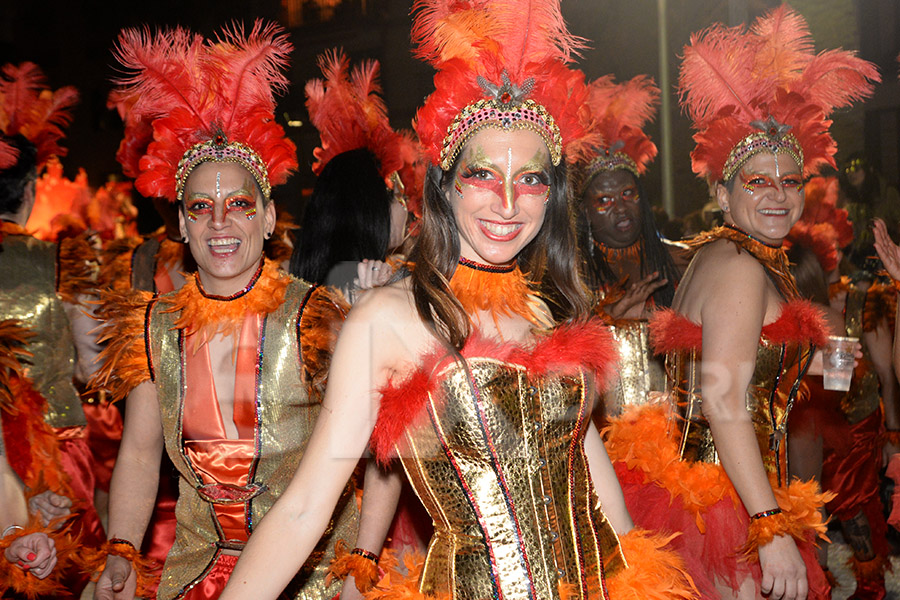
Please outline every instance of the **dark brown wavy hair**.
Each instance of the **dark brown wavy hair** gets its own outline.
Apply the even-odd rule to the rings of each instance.
[[[460,254],[459,232],[448,193],[459,163],[458,158],[449,171],[444,171],[433,165],[429,166],[425,179],[423,216],[421,229],[410,255],[411,262],[415,265],[411,275],[413,297],[419,317],[439,338],[457,351],[461,350],[471,332],[471,321],[449,288],[449,281],[457,267]],[[537,235],[518,255],[518,265],[535,287],[539,285],[547,300],[555,304],[553,313],[563,320],[578,320],[586,318],[590,309],[588,296],[579,274],[576,242],[568,197],[567,171],[564,160],[550,172],[550,192],[543,224]]]

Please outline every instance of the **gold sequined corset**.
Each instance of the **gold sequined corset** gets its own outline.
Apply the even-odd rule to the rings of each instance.
[[[603,394],[606,416],[619,416],[626,407],[643,405],[648,402],[651,392],[665,392],[666,378],[662,361],[655,357],[650,346],[648,321],[643,319],[618,320],[610,326],[618,351],[619,358],[616,366],[618,377],[613,387]]]
[[[565,374],[540,374],[522,364],[487,357],[446,364],[434,371],[421,418],[408,427],[398,448],[403,465],[414,488],[434,521],[435,532],[430,544],[420,586],[422,593],[445,594],[457,600],[482,600],[497,597],[540,600],[560,598],[560,584],[576,592],[567,598],[607,597],[604,579],[624,566],[616,535],[597,504],[583,445],[584,431],[589,424],[593,390],[592,377],[580,368],[570,368]]]
[[[810,343],[811,338],[820,340],[824,335],[818,315],[807,302],[785,303],[779,319],[763,328],[757,352],[755,368],[746,395],[745,406],[751,417],[765,468],[783,482],[787,476],[786,432],[789,414],[798,393],[802,376],[807,371],[814,348]],[[683,346],[662,348],[666,353],[666,368],[671,399],[673,403],[673,420],[680,433],[680,454],[686,460],[719,463],[708,422],[702,414],[700,327],[672,311],[665,311],[654,322],[654,339],[679,339],[678,333],[681,328]]]
[[[3,238],[0,254],[0,319],[19,319],[36,334],[27,344],[27,348],[34,356],[28,360],[27,374],[33,380],[35,387],[47,400],[46,422],[52,426],[58,428],[86,425],[80,399],[73,383],[75,351],[70,325],[61,301],[56,292],[57,264],[57,245],[28,236],[8,235]]]

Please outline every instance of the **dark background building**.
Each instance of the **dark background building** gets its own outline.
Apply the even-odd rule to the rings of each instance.
[[[32,61],[43,67],[51,86],[76,85],[82,94],[66,143],[70,150],[63,162],[68,176],[85,167],[92,186],[99,186],[110,176],[121,175],[114,156],[123,128],[115,112],[106,109],[106,100],[115,72],[110,48],[122,27],[182,25],[209,36],[234,19],[249,24],[255,18],[277,20],[290,30],[295,48],[290,75],[292,89],[279,103],[279,119],[297,144],[300,170],[287,186],[276,191],[276,199],[295,213],[301,211],[303,190],[312,187],[313,177],[309,167],[319,137],[308,121],[304,105],[303,86],[306,80],[319,75],[315,57],[327,48],[342,46],[354,62],[368,57],[380,60],[382,67],[381,83],[394,127],[408,129],[416,109],[431,89],[432,68],[411,58],[409,38],[411,0],[165,0],[112,2],[97,0],[0,0],[0,63]],[[591,41],[578,64],[591,79],[611,72],[620,81],[645,72],[661,82],[661,54],[668,72],[667,112],[671,121],[670,152],[672,205],[679,216],[703,206],[707,199],[707,188],[691,173],[689,155],[692,144],[688,122],[679,109],[675,92],[679,57],[691,34],[716,22],[735,24],[748,22],[780,2],[769,0],[563,0],[563,12],[573,32]],[[900,178],[900,93],[897,57],[900,52],[900,3],[895,0],[794,0],[791,5],[807,18],[818,49],[842,47],[855,50],[879,66],[884,81],[866,104],[835,114],[833,131],[840,148],[838,159],[854,151],[865,151],[888,179],[895,184]],[[645,187],[655,203],[663,204],[663,155],[651,165]],[[663,151],[660,117],[648,130]],[[661,23],[665,26],[666,49],[660,53]]]

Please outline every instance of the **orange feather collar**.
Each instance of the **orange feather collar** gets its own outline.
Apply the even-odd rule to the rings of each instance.
[[[232,335],[239,331],[246,315],[250,314],[265,315],[274,311],[284,302],[285,294],[290,277],[282,272],[275,263],[265,260],[261,264],[248,286],[234,295],[226,296],[211,295],[205,292],[196,273],[177,291],[160,297],[160,302],[170,306],[163,311],[169,313],[181,312],[175,324],[175,328],[184,330],[185,335],[201,334],[195,343],[195,348],[215,334]]]
[[[515,313],[538,325],[535,313],[535,294],[517,264],[506,267],[497,267],[478,263],[460,257],[458,266],[450,281],[450,288],[468,315],[472,315],[480,311],[489,311],[495,319],[500,315],[510,316]]]

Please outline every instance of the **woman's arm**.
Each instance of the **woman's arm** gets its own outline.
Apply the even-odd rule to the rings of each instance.
[[[139,549],[153,510],[158,489],[159,471],[163,445],[163,434],[155,385],[149,381],[136,387],[127,397],[122,441],[111,479],[110,492],[108,538],[126,540]],[[96,600],[130,600],[135,597],[136,575],[127,559],[111,554],[107,559],[106,567],[97,583],[94,596]]]
[[[397,507],[403,484],[403,475],[394,468],[386,470],[379,467],[374,459],[369,458],[367,465],[363,487],[363,493],[356,547],[370,552],[377,556],[381,553]],[[351,572],[346,578],[340,594],[341,600],[356,600],[364,597],[357,588],[354,576]]]
[[[761,329],[765,319],[778,310],[777,298],[761,266],[746,253],[716,264],[706,263],[713,273],[702,280],[706,283],[690,291],[700,299],[700,321],[703,329],[701,375],[702,397],[702,413],[708,421],[720,461],[750,515],[776,508],[777,504],[762,461],[757,439],[744,402],[754,369]],[[763,573],[761,591],[774,599],[805,598],[808,589],[804,563],[792,538],[779,535],[770,543],[759,548],[760,563]]]
[[[306,560],[328,524],[339,496],[365,449],[374,426],[378,403],[377,390],[385,383],[406,336],[396,330],[403,324],[391,310],[381,310],[378,304],[386,295],[397,291],[380,288],[362,296],[345,322],[337,342],[331,365],[324,404],[299,466],[290,484],[253,533],[220,600],[276,598]]]
[[[585,450],[592,480],[602,509],[616,533],[622,535],[627,533],[635,526],[626,507],[623,493],[599,432],[593,425],[588,425],[585,441]]]

